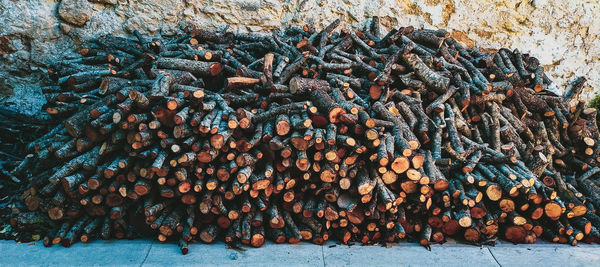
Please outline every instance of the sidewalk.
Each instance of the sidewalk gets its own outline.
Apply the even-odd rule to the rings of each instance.
[[[530,245],[514,245],[503,241],[494,247],[486,246],[482,248],[463,244],[450,243],[432,246],[432,250],[428,251],[415,243],[403,243],[387,248],[375,246],[365,246],[355,245],[351,247],[339,245],[330,248],[334,243],[322,246],[306,243],[295,245],[284,244],[280,245],[269,243],[258,249],[249,248],[245,251],[238,251],[226,248],[225,243],[208,244],[190,244],[188,255],[181,255],[176,244],[160,244],[156,241],[146,240],[120,240],[111,242],[97,241],[87,244],[78,243],[69,248],[58,246],[46,249],[40,242],[18,244],[13,241],[0,241],[0,250],[5,257],[0,262],[0,266],[167,266],[171,265],[236,266],[369,266],[474,266],[596,266],[600,263],[600,245],[588,245],[584,244],[574,247],[549,243],[538,243]]]

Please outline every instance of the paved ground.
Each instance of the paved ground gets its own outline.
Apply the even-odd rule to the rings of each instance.
[[[18,244],[13,241],[0,241],[0,251],[3,256],[0,266],[167,266],[171,265],[236,266],[368,266],[526,266],[600,266],[600,245],[580,245],[575,247],[546,243],[539,243],[531,245],[516,245],[502,242],[494,247],[478,247],[453,243],[432,246],[432,250],[428,251],[416,244],[403,243],[387,248],[372,246],[346,246],[338,245],[334,247],[313,245],[314,244],[285,245],[267,244],[261,248],[242,251],[227,249],[223,243],[210,245],[200,244],[191,244],[189,255],[181,255],[176,244],[160,244],[155,241],[145,240],[137,240],[131,241],[122,240],[111,242],[97,241],[87,244],[78,243],[69,249],[58,246],[46,249],[40,242]]]

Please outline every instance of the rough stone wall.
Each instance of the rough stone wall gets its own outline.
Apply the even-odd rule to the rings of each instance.
[[[380,16],[384,29],[405,25],[428,28],[444,28],[453,31],[453,36],[467,45],[490,49],[503,47],[518,48],[523,52],[536,56],[557,85],[562,88],[577,76],[586,76],[589,81],[583,97],[589,98],[600,89],[600,21],[600,0],[494,0],[474,1],[462,0],[233,0],[56,0],[0,0],[0,87],[0,96],[12,94],[15,89],[35,87],[43,78],[46,64],[61,57],[74,53],[78,44],[100,34],[126,34],[138,29],[141,33],[170,35],[178,32],[183,24],[191,23],[208,28],[222,28],[228,24],[231,31],[254,32],[277,29],[290,24],[301,25],[307,23],[322,27],[335,18],[340,18],[348,24],[359,27],[364,20],[372,16]]]

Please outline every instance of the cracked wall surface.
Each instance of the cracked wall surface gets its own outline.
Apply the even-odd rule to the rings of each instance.
[[[231,32],[255,32],[272,30],[289,25],[313,24],[321,28],[336,18],[341,18],[345,23],[358,27],[362,26],[362,22],[372,16],[379,16],[384,29],[408,25],[426,28],[444,28],[453,32],[453,36],[468,46],[475,46],[487,49],[496,49],[501,47],[518,48],[523,52],[536,56],[560,89],[578,76],[586,76],[588,82],[582,98],[589,99],[600,87],[600,19],[600,0],[556,0],[552,1],[542,0],[489,0],[479,1],[457,0],[236,0],[66,0],[59,1],[42,0],[0,0],[0,67],[0,95],[10,95],[15,89],[34,88],[44,79],[44,72],[48,63],[76,52],[75,48],[81,43],[101,34],[127,34],[135,30],[152,35],[158,34],[171,35],[181,31],[182,26],[191,23],[205,28],[220,29],[228,25]]]

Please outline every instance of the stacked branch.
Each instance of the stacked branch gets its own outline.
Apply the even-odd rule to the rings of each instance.
[[[409,27],[394,29],[381,38],[377,18],[361,31],[341,27],[338,19],[320,32],[307,25],[263,36],[215,32],[189,27],[188,34],[172,39],[145,37],[136,33],[136,38],[105,36],[81,50],[81,57],[61,62],[48,71],[57,84],[44,89],[48,97],[47,112],[65,122],[28,146],[36,158],[24,168],[31,186],[22,196],[28,210],[44,212],[56,225],[47,235],[44,243],[68,246],[78,241],[87,242],[96,238],[130,238],[148,232],[162,242],[176,240],[185,254],[191,241],[210,243],[220,239],[231,245],[262,246],[265,241],[296,243],[304,240],[321,245],[328,240],[369,243],[394,242],[412,237],[425,247],[454,236],[480,245],[500,236],[516,243],[533,243],[538,237],[561,243],[594,242],[600,239],[600,218],[595,210],[600,207],[599,173],[600,149],[596,112],[581,101],[572,106],[565,100],[578,100],[580,81],[563,97],[548,89],[551,82],[535,57],[503,48],[490,54],[464,47],[443,30],[419,30]]]

